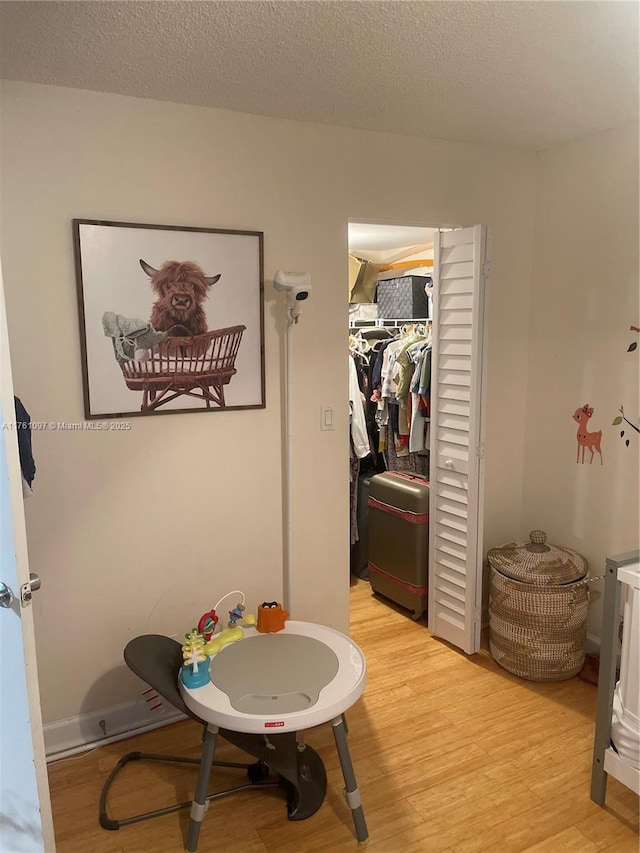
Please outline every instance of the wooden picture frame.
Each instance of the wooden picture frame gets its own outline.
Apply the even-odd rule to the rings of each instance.
[[[73,226],[85,413],[86,419],[260,408],[265,408],[263,232],[74,219]]]

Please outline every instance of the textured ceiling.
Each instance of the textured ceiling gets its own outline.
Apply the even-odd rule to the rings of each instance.
[[[505,2],[408,2],[368,0],[185,2],[50,2],[0,2],[0,70],[4,78],[96,90],[316,122],[443,139],[542,148],[630,121],[638,114],[638,2],[509,0]]]

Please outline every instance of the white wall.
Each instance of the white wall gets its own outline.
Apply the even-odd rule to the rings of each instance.
[[[81,421],[84,417],[70,219],[77,218],[262,230],[265,234],[267,406],[266,410],[134,419],[130,433],[41,433],[34,437],[38,474],[27,507],[31,562],[44,580],[36,605],[44,720],[51,721],[136,698],[139,688],[120,663],[127,639],[145,631],[184,631],[229,588],[243,587],[252,603],[281,596],[281,497],[280,380],[282,321],[270,282],[277,268],[307,269],[313,274],[313,295],[295,332],[294,615],[347,629],[349,572],[346,357],[348,219],[419,225],[488,223],[493,233],[485,546],[490,547],[513,537],[521,526],[527,336],[532,249],[535,157],[522,152],[325,127],[200,108],[28,84],[5,83],[2,90],[2,250],[16,387],[35,420]],[[319,432],[320,404],[335,408],[337,431]]]
[[[630,343],[640,338],[629,326],[640,326],[638,279],[638,127],[632,125],[575,142],[542,154],[539,159],[531,313],[525,468],[522,536],[535,527],[544,528],[553,542],[571,547],[588,558],[592,575],[602,575],[605,557],[639,548],[639,511],[638,500],[640,435],[627,425],[612,426],[621,403],[629,420],[639,425],[639,352],[626,352]],[[595,409],[587,430],[602,431],[603,466],[597,454],[593,464],[576,463],[578,426],[571,415],[587,402]],[[590,607],[589,632],[600,637],[602,583],[598,583]]]

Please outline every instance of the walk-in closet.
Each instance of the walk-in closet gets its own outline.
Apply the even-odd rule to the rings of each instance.
[[[486,310],[489,270],[488,230],[480,226],[460,229],[373,224],[353,222],[349,223],[349,301],[348,334],[350,428],[350,575],[368,582],[381,607],[398,607],[411,619],[427,618],[429,630],[469,653],[479,649],[482,593],[483,401],[485,390]]]
[[[414,602],[407,586],[426,587],[426,569],[415,568],[414,583],[398,576],[398,562],[402,559],[403,541],[390,543],[385,560],[376,560],[375,546],[370,554],[369,519],[381,521],[380,504],[371,493],[371,478],[384,472],[404,472],[415,476],[413,489],[428,494],[429,464],[429,401],[431,366],[431,300],[434,229],[373,224],[351,223],[349,229],[349,355],[351,434],[350,503],[351,573],[370,582],[375,593],[381,585],[389,595],[380,599],[384,604],[401,598],[412,616],[417,619],[424,613],[423,600],[418,596]],[[426,519],[421,527],[410,528],[427,545]],[[404,539],[401,528],[394,537],[394,530],[387,530],[388,537]],[[372,531],[375,542],[379,532],[375,527]],[[379,477],[374,483],[374,492],[380,481]]]

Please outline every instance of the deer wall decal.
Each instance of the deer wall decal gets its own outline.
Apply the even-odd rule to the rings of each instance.
[[[594,410],[587,402],[583,407],[577,409],[572,416],[574,420],[578,423],[577,440],[578,445],[577,452],[577,463],[580,462],[580,452],[582,448],[582,463],[584,465],[585,449],[589,449],[591,454],[590,461],[591,465],[596,451],[600,455],[601,465],[603,461],[601,446],[602,431],[590,432],[587,429],[587,423],[593,414]]]

